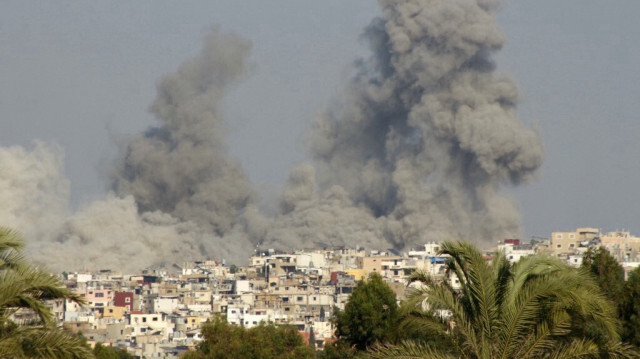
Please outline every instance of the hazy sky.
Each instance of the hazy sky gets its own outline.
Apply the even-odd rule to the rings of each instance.
[[[292,165],[306,158],[304,141],[309,124],[320,111],[339,96],[354,60],[368,53],[359,37],[364,27],[380,12],[374,0],[343,0],[291,1],[144,1],[38,2],[10,1],[0,4],[0,144],[30,146],[34,138],[57,143],[66,151],[66,171],[71,181],[72,201],[78,207],[104,195],[103,172],[116,153],[116,142],[127,135],[138,133],[155,122],[147,110],[155,95],[155,84],[161,76],[172,71],[199,51],[202,36],[212,25],[238,34],[252,41],[251,71],[225,100],[225,115],[230,127],[229,147],[267,199],[284,183]],[[637,24],[639,1],[538,0],[534,1],[506,1],[498,19],[508,39],[507,46],[495,57],[499,71],[509,72],[520,85],[521,99],[519,110],[520,120],[539,129],[545,145],[546,158],[537,182],[512,190],[521,203],[525,234],[547,236],[551,230],[569,230],[579,226],[595,226],[604,230],[627,229],[640,235],[639,209],[640,195],[635,181],[640,175],[640,124],[636,116],[640,111],[640,28]]]

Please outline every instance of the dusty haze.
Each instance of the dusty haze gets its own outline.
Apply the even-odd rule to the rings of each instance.
[[[134,269],[207,257],[243,263],[256,245],[285,248],[311,247],[320,243],[402,249],[429,240],[459,238],[484,243],[520,235],[520,217],[516,201],[500,192],[502,187],[528,182],[542,163],[542,148],[538,133],[523,127],[516,117],[517,89],[510,77],[495,72],[491,54],[502,47],[505,37],[496,24],[494,13],[500,2],[484,0],[380,1],[383,17],[373,20],[362,36],[370,43],[372,57],[358,61],[352,78],[339,99],[316,120],[308,138],[310,161],[293,168],[274,215],[266,216],[254,206],[256,194],[238,162],[229,155],[225,144],[227,121],[221,117],[220,104],[228,87],[242,77],[250,45],[247,40],[215,28],[203,39],[202,53],[159,81],[158,94],[150,109],[159,123],[142,134],[121,140],[121,155],[114,161],[110,175],[110,195],[72,215],[69,210],[68,182],[61,173],[63,153],[57,146],[39,143],[30,150],[14,147],[0,149],[0,162],[5,170],[0,177],[0,194],[12,202],[3,212],[3,224],[21,229],[28,238],[30,251],[37,259],[54,269],[103,268]]]

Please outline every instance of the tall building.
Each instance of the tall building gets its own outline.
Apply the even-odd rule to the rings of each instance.
[[[553,255],[559,257],[565,257],[580,251],[580,248],[585,248],[594,241],[599,240],[600,236],[600,231],[596,228],[585,227],[583,228],[579,228],[574,231],[568,232],[552,232],[550,240],[551,242],[550,250]]]

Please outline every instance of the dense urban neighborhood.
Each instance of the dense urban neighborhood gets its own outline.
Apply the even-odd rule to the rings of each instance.
[[[288,325],[295,326],[306,343],[319,350],[334,341],[335,324],[331,319],[335,310],[343,310],[358,281],[365,279],[372,273],[378,273],[395,293],[398,300],[404,299],[408,289],[408,278],[415,271],[422,271],[457,288],[460,284],[456,276],[445,269],[449,257],[440,254],[440,243],[430,242],[403,254],[394,250],[366,250],[362,248],[321,248],[288,252],[256,249],[245,267],[214,260],[205,260],[173,265],[167,268],[150,268],[135,274],[120,273],[115,268],[62,273],[62,279],[67,287],[85,299],[86,306],[70,300],[49,301],[50,306],[60,326],[84,336],[91,343],[119,348],[138,358],[174,358],[187,351],[193,350],[202,339],[200,330],[203,324],[214,317],[223,318],[230,324],[250,328],[263,324]],[[597,228],[580,228],[570,232],[553,232],[549,238],[535,238],[526,242],[516,239],[504,239],[496,247],[482,252],[489,262],[498,250],[503,252],[511,263],[534,254],[544,254],[565,260],[572,266],[581,266],[585,252],[591,248],[606,248],[628,273],[640,264],[640,239],[624,231],[601,233]],[[17,311],[13,319],[26,320],[34,314],[30,311]]]

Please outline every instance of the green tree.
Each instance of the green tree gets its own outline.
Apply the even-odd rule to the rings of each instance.
[[[388,285],[378,273],[372,273],[366,281],[360,281],[350,296],[343,311],[336,310],[334,320],[337,339],[345,341],[359,350],[365,350],[377,341],[381,343],[393,340],[396,334],[396,327],[398,315],[398,307],[395,294]]]
[[[97,343],[93,349],[93,353],[96,359],[133,359],[133,356],[125,350],[121,349],[103,345],[101,343]]]
[[[229,324],[223,318],[216,318],[211,322],[204,325],[202,329],[204,341],[199,344],[196,351],[189,352],[183,355],[183,359],[222,359],[226,358],[249,359],[308,359],[315,358],[315,351],[305,344],[303,338],[295,327],[289,326],[278,326],[262,324],[249,329]]]
[[[615,304],[617,309],[620,310],[625,298],[625,291],[624,269],[606,248],[601,247],[596,249],[589,248],[583,256],[582,268],[586,269],[594,275],[599,286],[604,294]]]
[[[28,263],[22,253],[24,244],[22,238],[15,232],[5,228],[0,228],[0,358],[93,358],[90,348],[84,344],[81,338],[56,327],[55,319],[45,300],[66,299],[79,303],[83,303],[82,298],[68,289],[54,276],[39,269]],[[35,320],[24,322],[15,322],[11,318],[18,310],[29,311],[35,315]]]
[[[354,347],[349,345],[349,343],[344,340],[339,340],[335,342],[325,345],[322,351],[319,351],[317,355],[318,359],[350,359],[359,358],[363,357],[363,352],[358,350]]]
[[[626,293],[624,302],[621,308],[620,316],[622,320],[622,324],[623,328],[622,333],[622,339],[627,342],[636,346],[640,347],[640,266],[631,272],[626,283]]]
[[[501,252],[497,254],[491,263],[487,262],[480,251],[471,244],[463,242],[444,242],[441,253],[449,256],[448,273],[456,275],[460,282],[460,289],[455,289],[446,281],[436,281],[425,273],[414,273],[411,279],[420,284],[409,296],[407,308],[414,308],[403,321],[400,330],[421,331],[427,335],[437,334],[444,338],[449,346],[435,346],[418,341],[405,341],[396,346],[381,346],[369,353],[372,358],[572,358],[637,357],[630,347],[620,344],[614,308],[602,293],[590,274],[585,269],[576,269],[550,257],[530,256],[512,265]],[[589,331],[583,329],[586,323],[592,327]]]

